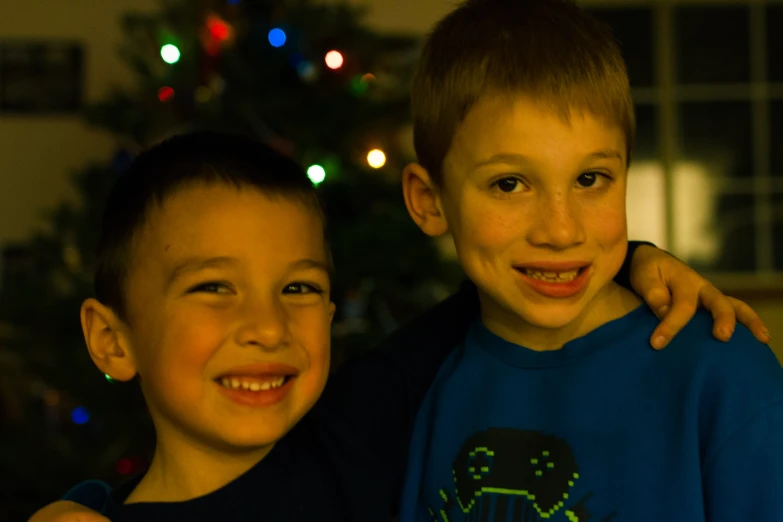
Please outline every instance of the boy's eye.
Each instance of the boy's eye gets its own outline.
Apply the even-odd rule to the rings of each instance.
[[[292,283],[287,285],[286,285],[283,291],[284,294],[323,294],[323,290],[316,286],[312,284],[304,283]]]
[[[227,285],[223,283],[217,282],[208,282],[197,285],[189,290],[190,293],[204,293],[223,294],[231,292],[231,288]]]
[[[499,190],[505,193],[512,193],[517,191],[517,189],[521,188],[521,180],[513,177],[506,177],[508,178],[503,178],[493,183]]]
[[[587,188],[593,187],[597,183],[599,182],[599,177],[605,177],[603,174],[595,172],[587,172],[579,175],[577,179],[577,183],[580,187]]]

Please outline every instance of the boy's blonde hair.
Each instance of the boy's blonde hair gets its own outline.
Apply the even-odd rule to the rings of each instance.
[[[550,106],[567,121],[572,110],[586,111],[621,127],[626,136],[628,160],[635,136],[635,118],[626,69],[618,46],[608,28],[568,0],[468,0],[437,24],[427,41],[413,82],[412,99],[415,147],[419,162],[439,185],[443,179],[442,166],[457,128],[480,97],[488,95],[525,95]]]

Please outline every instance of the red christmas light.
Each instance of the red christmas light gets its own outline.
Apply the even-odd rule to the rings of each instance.
[[[175,93],[174,89],[168,86],[164,86],[159,89],[158,94],[158,99],[164,103],[170,101],[174,97]]]
[[[134,467],[133,463],[130,459],[126,458],[122,458],[117,462],[116,466],[116,470],[118,474],[123,475],[127,475],[133,472]]]
[[[207,19],[207,26],[210,34],[213,39],[218,42],[223,42],[230,38],[232,32],[232,28],[228,23],[216,16],[210,15]]]

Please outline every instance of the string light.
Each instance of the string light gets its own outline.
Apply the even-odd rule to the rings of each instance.
[[[207,19],[207,26],[211,37],[218,42],[223,42],[229,39],[232,34],[232,26],[220,18],[214,15],[210,15]]]
[[[181,56],[180,49],[179,51],[178,47],[172,44],[166,44],[161,47],[160,54],[162,58],[166,63],[171,64],[178,62]]]
[[[325,170],[321,165],[315,164],[308,167],[307,174],[313,184],[317,185],[324,181],[326,176]]]
[[[386,155],[382,150],[378,149],[373,149],[368,153],[367,157],[367,161],[370,166],[377,169],[383,167],[386,162]]]
[[[162,86],[158,91],[158,99],[164,103],[170,101],[174,97],[175,93],[174,89],[169,86]]]
[[[268,35],[268,39],[271,45],[277,48],[282,47],[285,43],[287,39],[286,33],[282,29],[278,28],[273,28]]]
[[[297,66],[297,71],[301,79],[308,81],[315,79],[316,75],[316,68],[311,62],[303,61]]]
[[[327,53],[325,57],[325,63],[329,68],[334,70],[338,69],[343,66],[344,61],[344,57],[339,51],[333,50]]]
[[[197,102],[202,103],[206,103],[211,99],[212,95],[212,91],[207,87],[202,85],[196,88],[194,92],[194,98]]]
[[[116,470],[118,474],[123,475],[128,475],[132,473],[134,468],[133,462],[127,458],[123,458],[118,460],[116,466]]]
[[[49,407],[54,407],[60,404],[60,394],[55,390],[47,390],[43,396],[44,403]]]
[[[351,88],[352,91],[355,95],[360,96],[366,92],[369,86],[368,82],[365,81],[362,76],[356,76],[352,77]]]
[[[71,418],[74,423],[78,425],[82,425],[87,423],[90,419],[90,415],[87,409],[83,407],[78,407],[73,410],[71,414]]]

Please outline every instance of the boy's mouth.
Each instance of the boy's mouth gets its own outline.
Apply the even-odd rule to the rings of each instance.
[[[278,389],[282,387],[299,374],[299,369],[289,365],[276,363],[254,363],[246,365],[235,367],[220,374],[214,380],[219,386],[227,390],[233,390],[251,392],[261,392]]]
[[[272,363],[255,363],[236,367],[219,374],[214,380],[220,393],[231,401],[243,407],[258,408],[269,407],[282,401],[292,389],[296,379],[301,371],[297,368],[286,364]]]
[[[279,376],[267,376],[263,377],[253,376],[225,376],[215,380],[219,385],[226,389],[241,390],[256,392],[261,391],[265,391],[282,387],[292,376],[288,375],[281,375]]]
[[[588,266],[586,266],[564,270],[540,269],[521,267],[514,267],[519,271],[529,278],[550,283],[566,283],[574,281]]]

